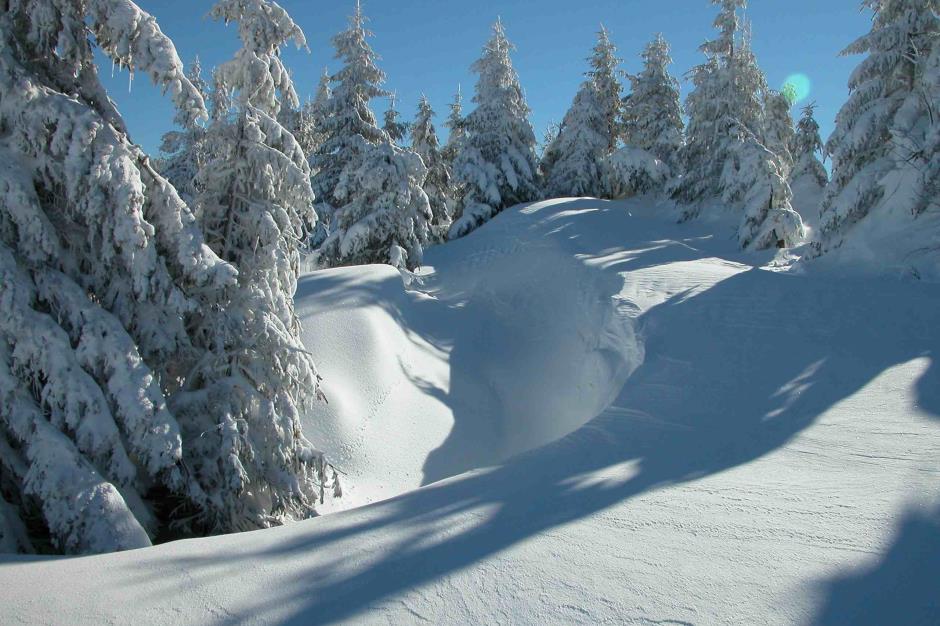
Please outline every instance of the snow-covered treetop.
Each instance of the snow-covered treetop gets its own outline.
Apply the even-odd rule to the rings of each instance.
[[[235,93],[241,105],[255,107],[272,116],[276,116],[280,109],[282,98],[290,108],[298,108],[299,102],[290,74],[280,58],[279,49],[291,41],[299,48],[306,48],[306,42],[303,32],[284,9],[271,0],[218,0],[210,12],[211,17],[226,23],[237,22],[240,37],[243,46],[232,60],[222,65],[218,70],[218,78],[225,87]]]
[[[367,19],[362,12],[361,5],[357,1],[355,13],[349,18],[350,27],[333,37],[332,42],[336,51],[336,58],[343,62],[343,67],[331,78],[336,85],[333,90],[330,127],[334,135],[347,134],[359,135],[371,143],[378,143],[387,140],[387,135],[377,127],[376,118],[369,105],[371,99],[390,95],[379,86],[385,82],[386,76],[377,66],[378,55],[371,48],[367,40],[373,33],[365,28]]]
[[[506,36],[501,19],[497,19],[492,28],[494,34],[484,47],[482,56],[470,68],[479,75],[473,102],[479,106],[469,117],[481,117],[483,113],[480,109],[505,107],[511,115],[526,117],[530,112],[517,75],[510,60],[510,53],[515,49]]]
[[[610,40],[608,30],[602,24],[600,30],[597,34],[597,41],[593,49],[593,54],[589,59],[590,69],[586,74],[594,84],[595,88],[597,104],[603,114],[607,128],[607,153],[612,152],[616,147],[621,134],[620,123],[620,117],[622,106],[621,96],[623,88],[619,77],[622,73],[618,68],[621,61],[616,55],[616,48]]]
[[[797,124],[797,130],[794,141],[794,152],[798,154],[824,152],[824,146],[819,131],[820,127],[814,116],[815,110],[817,106],[815,102],[807,105],[802,108],[802,114],[801,118]]]
[[[412,146],[415,151],[420,155],[427,165],[430,151],[437,151],[441,147],[432,120],[435,114],[429,101],[426,95],[422,95],[419,101],[417,114],[411,128]]]
[[[712,24],[719,33],[718,38],[704,42],[699,49],[708,56],[716,58],[727,58],[734,55],[736,37],[740,29],[740,24],[737,10],[746,8],[746,0],[712,0],[712,4],[720,6],[719,13]]]
[[[396,101],[397,97],[394,92],[388,96],[389,105],[384,115],[383,129],[388,135],[392,142],[397,143],[402,141],[408,131],[408,124],[404,122],[400,121],[400,114],[396,108]]]
[[[658,158],[671,165],[674,161],[675,153],[682,144],[683,125],[678,82],[668,71],[668,67],[672,62],[669,45],[662,34],[658,34],[643,50],[644,68],[638,75],[630,77],[633,88],[633,96],[629,99],[625,119],[627,125],[626,138],[628,144],[650,152]]]

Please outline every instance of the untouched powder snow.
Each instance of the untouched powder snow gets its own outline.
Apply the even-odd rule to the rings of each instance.
[[[0,557],[2,621],[39,623],[365,623],[928,624],[940,621],[940,377],[934,356],[940,348],[940,284],[847,276],[828,265],[803,265],[801,274],[784,273],[786,258],[735,252],[734,223],[698,222],[676,225],[673,210],[642,200],[611,202],[582,199],[546,202],[509,209],[467,238],[428,251],[420,275],[403,281],[397,271],[375,266],[319,272],[302,278],[297,298],[307,345],[318,359],[330,404],[305,427],[347,475],[346,510],[285,527],[88,558]]]

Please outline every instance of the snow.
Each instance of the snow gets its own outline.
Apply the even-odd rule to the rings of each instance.
[[[805,263],[788,273],[784,253],[738,251],[732,217],[675,224],[676,208],[636,197],[628,201],[556,200],[508,209],[468,237],[428,250],[416,276],[379,265],[322,271],[301,278],[296,301],[306,345],[317,357],[329,406],[303,426],[347,475],[344,510],[283,527],[99,556],[72,559],[6,556],[0,562],[0,599],[8,622],[140,623],[491,623],[898,624],[937,623],[940,610],[934,584],[940,571],[940,374],[932,356],[940,347],[940,284],[846,274],[830,262]]]

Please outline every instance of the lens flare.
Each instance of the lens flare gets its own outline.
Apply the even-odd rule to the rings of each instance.
[[[781,90],[794,104],[798,103],[808,98],[811,91],[811,81],[807,75],[800,73],[789,75],[785,80]]]

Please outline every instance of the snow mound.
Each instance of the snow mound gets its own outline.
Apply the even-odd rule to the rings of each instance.
[[[564,237],[546,238],[534,245],[505,239],[500,228],[485,229],[467,246],[457,242],[429,251],[428,264],[416,276],[379,265],[316,272],[301,279],[296,301],[306,347],[319,359],[329,405],[308,416],[304,432],[321,446],[347,476],[348,492],[339,506],[346,507],[382,499],[472,469],[493,465],[569,434],[605,409],[644,356],[631,316],[617,305],[622,281],[574,257]]]

